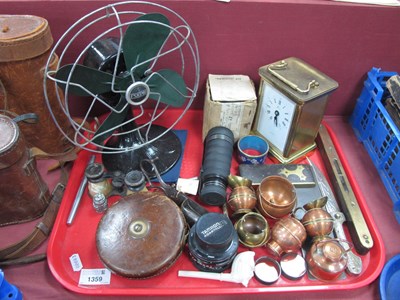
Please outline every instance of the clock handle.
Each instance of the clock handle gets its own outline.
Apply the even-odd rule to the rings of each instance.
[[[274,70],[279,70],[286,69],[288,65],[286,61],[283,60],[279,63],[270,65],[267,69],[271,74],[283,82],[296,91],[302,94],[308,94],[308,93],[311,89],[316,87],[319,86],[319,82],[315,80],[311,80],[307,85],[307,89],[303,89],[299,88],[299,86],[289,80]]]

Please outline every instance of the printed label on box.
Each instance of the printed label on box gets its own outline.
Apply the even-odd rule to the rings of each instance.
[[[221,107],[220,122],[221,126],[223,126],[231,129],[234,134],[235,137],[238,137],[240,133],[241,125],[241,121],[243,116],[243,112],[244,108],[242,104],[238,103],[227,103],[222,106]]]
[[[256,99],[255,91],[249,77],[245,75],[216,75],[210,74],[209,79],[211,98],[214,101],[228,102],[233,101],[252,101]]]

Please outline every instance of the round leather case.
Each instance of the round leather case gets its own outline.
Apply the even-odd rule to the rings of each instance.
[[[39,217],[43,214],[47,207],[50,200],[50,196],[48,188],[41,175],[37,169],[35,160],[26,144],[24,136],[20,131],[19,127],[15,121],[9,117],[0,114],[0,226],[13,224],[30,221]]]
[[[99,223],[96,234],[96,243],[99,256],[105,266],[115,273],[124,277],[133,278],[147,278],[160,274],[169,268],[181,254],[186,236],[186,225],[184,217],[178,206],[166,196],[158,193],[143,191],[124,197],[109,208]]]
[[[47,20],[38,16],[22,15],[0,15],[0,24],[2,28],[2,33],[0,36],[0,62],[11,61],[24,60],[39,56],[52,47],[53,40]]]
[[[47,20],[39,16],[25,15],[0,15],[0,69],[0,108],[18,115],[29,113],[35,113],[38,117],[38,121],[32,124],[21,123],[19,126],[29,147],[35,146],[50,154],[62,154],[69,151],[73,148],[71,144],[54,123],[45,101],[43,85],[44,77],[44,69],[49,59],[49,69],[50,70],[57,70],[58,58],[55,54],[50,61],[49,57],[53,41],[51,31]],[[69,138],[73,139],[73,130],[60,106],[56,96],[57,91],[55,87],[49,85],[46,90],[48,99],[53,108],[51,113],[56,116],[63,131],[68,133]]]

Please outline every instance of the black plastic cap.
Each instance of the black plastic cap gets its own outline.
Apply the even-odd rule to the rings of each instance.
[[[220,185],[206,185],[201,189],[200,196],[200,200],[206,204],[208,205],[215,206],[219,206],[223,205],[226,201],[226,188]]]

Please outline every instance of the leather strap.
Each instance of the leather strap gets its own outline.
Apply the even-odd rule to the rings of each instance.
[[[45,212],[43,217],[39,223],[35,227],[33,231],[25,238],[21,241],[0,250],[0,266],[4,266],[12,264],[21,264],[35,262],[44,259],[46,256],[42,254],[33,256],[24,257],[36,249],[46,240],[50,233],[54,224],[61,202],[65,188],[63,184],[59,183],[53,191],[49,205]]]

